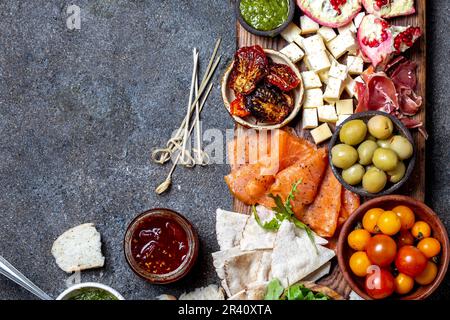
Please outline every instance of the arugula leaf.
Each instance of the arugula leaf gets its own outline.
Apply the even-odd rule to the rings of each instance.
[[[279,228],[280,224],[280,220],[276,218],[276,217],[271,220],[267,222],[262,223],[257,213],[256,208],[255,206],[252,206],[252,210],[256,221],[261,228],[272,231],[277,231]]]
[[[284,208],[285,207],[287,212],[291,215],[294,215],[291,201],[295,199],[295,193],[297,192],[297,188],[298,186],[302,181],[302,179],[300,179],[295,183],[293,184],[290,192],[285,202]]]
[[[279,300],[284,291],[284,289],[281,283],[278,279],[275,278],[271,280],[268,285],[266,294],[264,300]]]

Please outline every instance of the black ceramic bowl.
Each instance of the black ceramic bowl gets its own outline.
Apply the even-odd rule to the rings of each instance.
[[[248,31],[253,34],[260,36],[264,36],[273,37],[281,33],[288,25],[293,19],[295,11],[296,4],[294,0],[289,0],[289,13],[286,21],[281,25],[275,29],[266,31],[259,30],[254,28],[247,23],[243,17],[240,10],[240,6],[241,0],[237,0],[235,3],[235,9],[237,18],[241,25]]]
[[[399,189],[409,178],[414,168],[416,155],[416,150],[413,139],[408,129],[396,117],[381,111],[367,111],[353,114],[337,127],[329,144],[329,162],[335,176],[344,187],[349,190],[362,196],[369,197],[376,197],[390,194]],[[339,135],[341,129],[344,124],[352,120],[359,119],[367,123],[369,119],[376,115],[382,115],[390,118],[394,126],[394,134],[402,136],[409,140],[413,147],[413,155],[407,160],[405,160],[406,171],[404,177],[398,182],[393,184],[393,183],[388,182],[383,190],[377,193],[371,193],[366,191],[361,185],[353,186],[345,182],[342,176],[342,169],[335,167],[332,163],[331,149],[337,144],[340,143]]]

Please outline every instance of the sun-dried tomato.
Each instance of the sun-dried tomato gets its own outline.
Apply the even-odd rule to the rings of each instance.
[[[266,78],[269,83],[276,86],[280,89],[284,91],[289,91],[295,88],[299,85],[300,81],[299,77],[295,73],[288,65],[274,63],[269,66],[269,73]]]
[[[258,44],[254,46],[244,47],[239,49],[235,54],[233,68],[231,72],[230,79],[228,84],[230,88],[234,90],[235,94],[241,94],[245,95],[251,93],[255,88],[258,82],[268,74],[268,60],[264,51]]]
[[[251,113],[246,109],[244,101],[244,96],[242,95],[237,95],[237,96],[231,103],[230,108],[230,112],[233,116],[244,117],[249,115]]]

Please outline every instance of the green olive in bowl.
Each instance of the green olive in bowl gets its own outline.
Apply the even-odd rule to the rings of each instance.
[[[338,144],[333,147],[331,151],[332,159],[332,163],[337,167],[342,169],[346,169],[353,165],[358,159],[358,153],[355,148],[346,144]]]
[[[395,169],[397,165],[399,160],[397,155],[393,150],[385,148],[379,148],[377,149],[376,149],[373,155],[372,161],[375,166],[379,169],[384,171],[388,171],[393,170]]]
[[[396,135],[391,138],[389,148],[395,152],[398,156],[399,159],[402,160],[408,159],[412,156],[413,152],[413,147],[411,143],[405,137],[398,135]]]
[[[351,146],[356,145],[360,143],[365,139],[367,132],[367,127],[363,120],[351,120],[343,125],[340,131],[339,137],[341,142]]]
[[[394,127],[392,122],[387,116],[381,115],[376,115],[369,119],[367,126],[370,134],[376,138],[379,139],[386,139],[392,135],[393,129]]]
[[[399,161],[397,165],[393,170],[389,171],[387,171],[387,173],[389,176],[389,181],[392,183],[396,183],[400,181],[404,176],[406,171],[406,167],[403,161]]]
[[[372,162],[373,155],[378,146],[376,142],[371,140],[366,140],[359,145],[357,149],[359,157],[359,163],[362,165],[370,165]]]
[[[367,191],[371,193],[377,193],[381,191],[385,186],[387,182],[387,177],[384,171],[381,170],[375,167],[374,167],[370,169],[364,174],[362,181],[363,188]]]
[[[361,182],[363,177],[365,173],[365,171],[364,167],[360,164],[355,164],[350,167],[342,171],[342,177],[344,181],[351,185],[357,185]]]

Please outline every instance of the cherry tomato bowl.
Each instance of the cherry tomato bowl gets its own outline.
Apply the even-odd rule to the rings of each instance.
[[[432,294],[439,286],[446,274],[449,262],[449,240],[447,230],[437,215],[433,210],[423,203],[410,197],[399,195],[388,195],[372,199],[362,204],[348,219],[343,226],[340,233],[337,246],[337,253],[339,266],[346,280],[350,286],[358,295],[367,300],[374,299],[365,291],[366,281],[366,277],[359,277],[354,274],[350,267],[350,258],[356,251],[349,246],[348,241],[348,236],[362,220],[367,211],[371,209],[380,208],[384,210],[389,210],[400,205],[408,207],[414,212],[416,221],[424,221],[430,226],[432,237],[439,241],[441,249],[437,263],[437,274],[433,281],[426,285],[420,285],[416,283],[411,291],[405,295],[392,294],[386,299],[415,300],[421,300],[426,298]]]
[[[226,108],[233,120],[244,127],[251,128],[258,130],[271,130],[280,128],[285,126],[293,120],[297,116],[300,111],[304,93],[304,88],[300,72],[295,64],[294,64],[283,54],[277,51],[269,49],[264,49],[265,55],[275,63],[289,66],[295,74],[300,80],[300,84],[293,90],[294,106],[292,110],[286,118],[280,123],[267,123],[257,119],[251,115],[243,117],[232,115],[232,102],[236,99],[236,95],[228,85],[232,69],[233,69],[234,61],[231,62],[224,72],[221,82],[221,92],[225,108]]]

